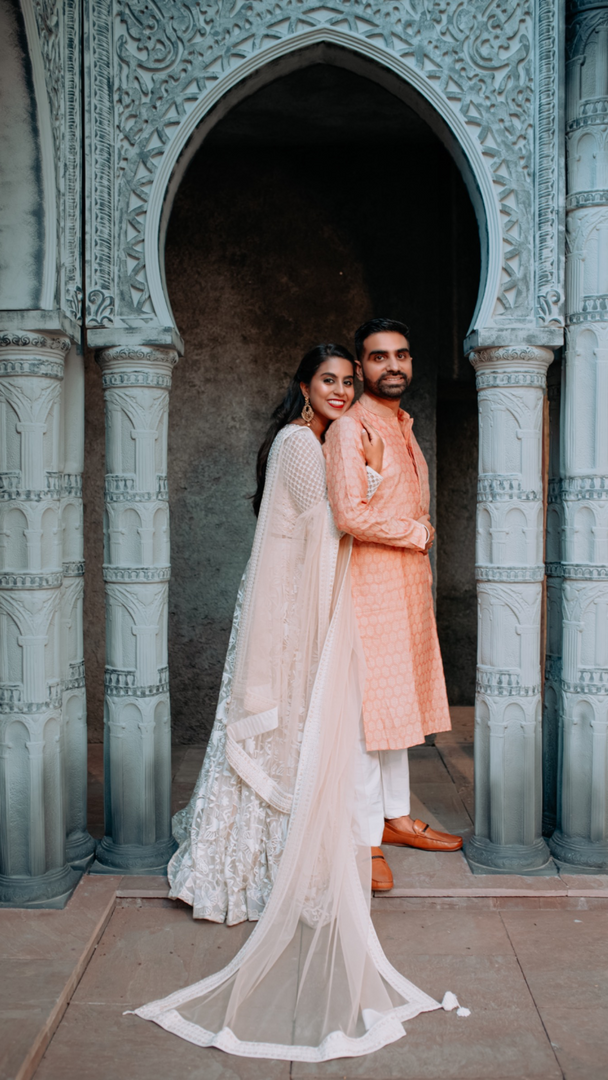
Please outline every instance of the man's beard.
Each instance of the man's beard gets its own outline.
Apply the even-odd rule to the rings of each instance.
[[[369,380],[365,380],[364,388],[377,397],[392,400],[400,399],[409,386],[411,381],[405,374],[399,373],[401,381],[400,384],[386,385],[387,378],[395,378],[395,374],[384,373],[375,383]]]

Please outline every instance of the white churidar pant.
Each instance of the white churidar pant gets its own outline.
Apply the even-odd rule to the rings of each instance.
[[[410,814],[410,788],[408,750],[404,749],[367,752],[362,722],[358,744],[356,775],[356,799],[359,810],[358,819],[359,839],[364,845],[376,847],[381,845],[385,818],[391,819]]]

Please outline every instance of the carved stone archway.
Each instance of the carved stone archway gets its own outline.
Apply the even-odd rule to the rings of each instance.
[[[472,329],[560,327],[563,302],[559,173],[555,160],[559,136],[558,81],[560,67],[558,6],[546,0],[535,14],[525,2],[494,10],[490,21],[483,3],[463,6],[452,0],[430,16],[425,6],[333,0],[326,4],[288,0],[279,4],[221,3],[213,13],[193,2],[124,5],[114,0],[88,4],[90,30],[87,91],[90,119],[90,178],[87,199],[91,228],[88,239],[87,325],[91,344],[117,344],[120,329],[141,340],[153,328],[178,345],[163,284],[160,246],[181,168],[174,169],[190,139],[186,162],[213,124],[243,96],[302,62],[307,50],[332,50],[332,62],[353,66],[366,62],[365,74],[380,81],[392,78],[390,89],[412,100],[449,147],[464,175],[478,215],[485,257],[484,280]]]
[[[81,645],[67,630],[82,601],[69,579],[83,572],[69,521],[79,514],[81,450],[45,458],[36,402],[53,393],[64,401],[63,417],[81,415],[80,322],[101,363],[107,404],[106,583],[109,626],[106,683],[107,836],[99,852],[98,869],[146,872],[163,866],[172,849],[168,800],[169,699],[166,660],[167,529],[166,432],[171,369],[184,348],[165,292],[162,248],[172,199],[188,159],[217,120],[240,99],[274,77],[309,61],[339,63],[380,82],[420,112],[445,143],[465,177],[477,214],[485,260],[479,302],[466,344],[477,373],[481,436],[477,550],[480,642],[476,723],[476,835],[467,852],[473,868],[544,872],[550,864],[541,832],[540,728],[543,561],[542,417],[546,370],[563,339],[565,237],[561,90],[566,57],[560,0],[447,3],[286,0],[275,2],[171,0],[86,0],[84,35],[71,0],[21,0],[45,167],[39,197],[47,236],[37,298],[3,313],[0,395],[21,467],[2,448],[0,616],[11,629],[15,604],[32,618],[15,632],[15,661],[3,660],[0,771],[4,792],[18,789],[53,822],[46,839],[31,813],[20,838],[0,833],[0,902],[23,896],[46,899],[68,886],[65,865],[90,857],[83,819],[80,738],[83,726]],[[561,861],[606,866],[605,672],[601,627],[607,565],[603,519],[605,442],[592,446],[577,374],[592,371],[597,417],[605,406],[604,279],[583,281],[581,256],[605,243],[606,181],[590,165],[588,133],[600,140],[607,95],[606,0],[571,0],[569,140],[574,154],[569,201],[571,250],[568,306],[571,344],[565,387],[563,476],[553,440],[550,486],[549,635],[546,788],[552,795],[544,826],[558,825],[552,850]],[[80,264],[80,56],[84,57],[86,275],[83,289]],[[66,752],[73,755],[64,793],[40,797],[39,779]],[[61,545],[37,540],[39,510],[58,512],[66,505]],[[30,659],[32,649],[46,650],[47,674],[37,680]],[[579,761],[587,764],[594,757],[587,794],[578,793]],[[58,838],[66,818],[66,792],[72,815],[67,857]],[[53,645],[62,620],[46,616],[64,610],[65,648]],[[553,379],[549,403],[556,420],[559,385]],[[589,453],[583,467],[574,450],[587,439]],[[563,560],[557,532],[562,526],[566,549]],[[37,478],[38,487],[24,487],[26,474]]]
[[[160,509],[165,498],[164,476],[149,458],[146,485],[119,456],[126,424],[141,456],[165,453],[168,376],[158,375],[161,349],[166,348],[166,370],[183,348],[166,293],[162,267],[164,235],[174,195],[187,164],[212,127],[237,102],[271,80],[310,62],[344,65],[379,82],[418,111],[446,144],[463,173],[478,217],[483,264],[479,299],[468,341],[481,392],[483,441],[480,522],[480,618],[492,641],[481,657],[477,837],[469,851],[473,865],[539,870],[550,858],[540,832],[540,645],[542,562],[541,406],[546,369],[563,337],[558,170],[547,171],[544,158],[557,147],[558,111],[553,95],[558,75],[556,14],[550,3],[534,18],[525,4],[495,10],[490,28],[483,6],[449,3],[431,16],[406,5],[331,2],[323,6],[289,1],[278,5],[220,4],[209,25],[194,2],[158,4],[158,18],[137,6],[90,3],[91,186],[89,212],[87,322],[89,342],[99,348],[107,395],[109,461],[106,493],[111,555],[105,569],[110,610],[107,687],[108,782],[113,801],[126,759],[150,759],[144,745],[141,707],[169,701],[161,676],[158,641],[166,621],[166,567],[150,563],[134,569],[111,544],[112,520],[119,518],[141,533],[141,500]],[[131,823],[118,842],[110,827],[97,857],[109,870],[158,867],[160,835],[149,845],[141,840],[145,808],[131,800]],[[144,680],[137,658],[119,663],[126,625],[137,606],[136,637],[151,677]],[[514,512],[521,517],[528,540],[523,553],[506,542]],[[509,779],[498,789],[495,776],[523,755],[527,764]],[[523,826],[516,826],[511,799],[528,803]],[[512,435],[520,455],[509,454]]]

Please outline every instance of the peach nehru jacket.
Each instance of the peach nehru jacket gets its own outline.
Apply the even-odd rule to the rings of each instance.
[[[412,431],[413,419],[401,409],[397,416],[384,416],[368,410],[358,401],[348,413],[330,425],[324,446],[326,460],[328,494],[337,528],[354,536],[351,565],[353,599],[366,660],[367,674],[363,705],[363,716],[367,751],[405,748],[423,742],[425,734],[451,729],[448,704],[433,607],[431,570],[428,556],[424,554],[427,532],[417,519],[429,512],[428,467]],[[368,502],[366,465],[362,449],[360,417],[364,415],[379,432],[385,445],[381,483]]]

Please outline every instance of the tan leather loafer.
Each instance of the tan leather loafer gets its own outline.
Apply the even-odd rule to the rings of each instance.
[[[373,891],[388,891],[392,889],[393,885],[393,875],[382,851],[379,847],[371,847],[372,867],[372,877],[371,886]]]
[[[424,850],[435,851],[455,851],[461,849],[463,845],[462,837],[433,830],[428,825],[417,818],[413,824],[413,831],[400,830],[394,827],[389,821],[385,821],[384,833],[382,843],[391,845],[408,846]]]

